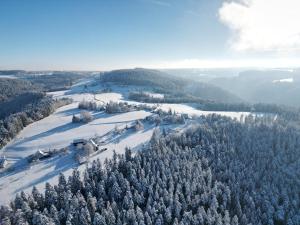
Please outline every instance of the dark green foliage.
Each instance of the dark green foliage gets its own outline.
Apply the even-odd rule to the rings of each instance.
[[[47,183],[45,192],[42,196],[35,188],[31,195],[22,194],[17,196],[10,207],[1,207],[0,212],[0,219],[15,225],[20,221],[30,224],[72,224],[76,225],[87,224],[143,224],[147,225],[158,224],[203,224],[207,225],[218,224],[230,225],[239,224],[243,225],[254,224],[262,225],[269,224],[289,224],[296,225],[300,224],[299,208],[300,204],[300,185],[299,181],[300,161],[300,142],[298,130],[290,127],[284,123],[266,118],[261,118],[246,117],[244,124],[219,116],[199,117],[199,123],[180,133],[158,137],[154,134],[149,148],[137,153],[134,157],[128,148],[125,155],[114,155],[113,159],[105,162],[104,168],[99,161],[94,161],[91,166],[84,171],[82,180],[78,171],[74,170],[73,174],[68,180],[61,174],[58,185],[52,186]]]
[[[0,119],[2,119],[12,114],[20,112],[30,105],[33,105],[40,101],[41,99],[45,97],[45,94],[40,92],[28,92],[19,95],[9,100],[4,102],[0,102]]]
[[[22,70],[0,70],[0,75],[17,75],[22,74],[27,72],[23,70]]]
[[[10,99],[24,93],[36,91],[41,91],[41,87],[40,89],[37,85],[34,85],[31,83],[27,81],[18,79],[13,79],[1,78],[0,76],[0,102],[2,102]]]
[[[63,105],[71,103],[70,99],[55,100],[50,97],[46,95],[42,88],[38,85],[25,80],[17,79],[4,79],[0,78],[0,149],[20,132],[24,127],[33,122],[41,119],[50,115],[54,110]]]
[[[172,103],[170,104],[177,103],[197,103],[202,104],[210,102],[211,101],[205,100],[204,100],[201,98],[193,96],[189,94],[179,93],[170,93],[164,94],[164,98],[154,97],[146,93],[142,92],[130,92],[128,96],[129,99],[132,100],[140,102],[149,103]]]
[[[42,119],[48,116],[52,113],[58,108],[64,105],[72,103],[70,99],[65,99],[55,100],[48,96],[43,95],[35,99],[31,101],[30,100],[28,104],[24,105],[20,103],[22,107],[15,113],[11,112],[12,108],[8,108],[9,114],[4,117],[0,121],[0,149],[4,146],[13,138],[25,127],[31,123],[38,120]],[[2,114],[5,114],[5,109]],[[0,111],[1,112],[2,107]]]
[[[143,92],[130,92],[128,98],[135,101],[149,103],[183,103],[185,104],[190,103],[194,103],[193,106],[200,110],[207,111],[218,111],[241,112],[268,113],[275,115],[279,115],[280,116],[287,121],[300,122],[300,111],[296,108],[273,104],[259,103],[252,104],[250,103],[225,103],[213,101],[204,100],[193,96],[181,94],[165,94],[163,98],[158,98],[152,97],[148,94]]]
[[[132,70],[117,70],[105,73],[101,77],[101,82],[113,82],[118,84],[127,85],[132,85],[147,86],[152,88],[163,93],[170,94],[178,94],[191,97],[200,98],[204,100],[209,100],[221,102],[240,102],[240,99],[229,92],[217,87],[210,84],[203,83],[181,78],[178,78],[157,70],[141,69],[134,69]]]
[[[24,77],[24,79],[28,80],[35,84],[40,85],[44,90],[49,91],[54,91],[65,90],[69,88],[77,81],[80,79],[85,77],[85,74],[76,73],[70,72],[54,72],[53,74],[45,75],[33,75]]]

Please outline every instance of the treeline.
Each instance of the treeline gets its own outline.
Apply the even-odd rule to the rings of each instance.
[[[206,102],[205,104],[201,103],[196,106],[197,109],[208,111],[224,111],[245,112],[261,113],[278,115],[280,118],[284,120],[294,122],[292,123],[300,122],[300,109],[280,105],[263,103],[254,103],[256,104],[244,103],[230,104],[222,103],[210,102]]]
[[[23,128],[32,123],[48,116],[52,113],[58,108],[64,105],[72,103],[70,99],[63,99],[55,100],[48,96],[39,96],[32,101],[32,98],[29,98],[30,102],[21,108],[17,108],[19,109],[16,113],[12,113],[12,108],[7,108],[9,114],[5,114],[5,110],[2,108],[0,109],[1,115],[5,115],[6,117],[1,117],[0,122],[0,148],[4,147],[7,143],[17,135]],[[23,104],[19,101],[15,103]]]
[[[87,76],[87,74],[76,73],[70,72],[54,72],[54,73],[47,75],[29,75],[24,77],[24,79],[28,80],[34,84],[38,84],[39,85],[46,91],[54,91],[65,90],[69,88],[78,80]]]
[[[71,103],[71,99],[66,99],[54,100],[43,91],[43,88],[38,85],[25,80],[17,79],[2,79],[1,77],[0,82],[0,149],[19,133],[24,127],[33,122],[41,119],[48,116],[59,107]]]
[[[138,68],[137,69],[117,70],[105,73],[101,77],[101,82],[111,82],[123,85],[129,85],[144,86],[154,88],[158,91],[162,93],[176,94],[178,93],[187,95],[202,99],[211,101],[228,102],[241,102],[241,99],[227,91],[213,85],[207,83],[203,83],[187,79],[180,78],[166,73],[158,70],[154,70]]]
[[[134,105],[127,102],[117,102],[111,101],[105,104],[97,104],[97,102],[93,101],[84,101],[86,100],[79,102],[78,107],[80,109],[96,111],[104,111],[104,112],[109,114],[118,113],[124,113],[133,111],[138,110],[152,110],[156,108],[154,107],[148,106],[145,104]]]
[[[74,170],[72,176],[67,178],[61,174],[57,185],[46,184],[46,188],[43,194],[33,187],[32,194],[19,193],[8,207],[3,206],[0,210],[0,218],[3,224],[25,224],[86,225],[135,224],[150,225],[154,224],[177,225],[203,224],[208,225],[255,225],[300,225],[300,219],[300,173],[300,142],[298,130],[267,118],[247,117],[244,123],[240,123],[227,118],[213,115],[206,117],[202,117],[199,123],[180,133],[167,135],[161,135],[156,131],[151,139],[149,147],[143,151],[137,152],[135,156],[127,149],[125,155],[114,155],[113,159],[105,161],[104,166],[98,161],[94,161],[91,166],[84,171],[82,180],[79,171]]]
[[[129,104],[126,102],[115,102],[111,101],[105,104],[97,104],[97,102],[91,101],[81,101],[78,106],[79,109],[91,110],[96,111],[103,111],[109,114],[118,113],[122,113],[129,112],[135,110],[135,108],[134,106]]]
[[[168,93],[164,94],[164,97],[156,97],[152,96],[147,93],[143,92],[130,92],[128,96],[129,99],[135,101],[149,103],[168,103],[172,104],[189,103],[204,103],[209,102],[197,97],[187,94],[180,93],[174,94]]]
[[[40,101],[41,99],[45,97],[45,94],[41,92],[27,92],[22,94],[21,94],[12,98],[9,100],[2,102],[0,102],[0,119],[2,119],[10,115],[21,111],[29,105],[33,105]]]
[[[17,75],[22,74],[27,72],[23,70],[22,70],[0,70],[0,75]]]
[[[285,120],[290,121],[300,121],[300,109],[284,106],[274,104],[258,103],[253,104],[249,103],[226,103],[204,100],[194,96],[182,94],[178,93],[179,94],[165,94],[163,98],[155,98],[144,92],[129,92],[128,98],[135,101],[149,103],[168,103],[172,104],[189,103],[194,103],[194,105],[197,109],[205,111],[218,111],[241,112],[266,113],[274,114],[279,116]]]
[[[100,78],[102,82],[112,82],[124,85],[150,86],[168,90],[180,89],[185,81],[182,79],[178,79],[158,70],[154,70],[138,68],[136,69],[130,69],[116,70],[109,72],[104,73]]]
[[[6,101],[17,96],[28,92],[41,91],[41,88],[36,85],[34,85],[31,83],[27,81],[18,79],[14,79],[0,78],[0,102]]]

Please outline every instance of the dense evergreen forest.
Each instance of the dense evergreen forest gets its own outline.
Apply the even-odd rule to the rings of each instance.
[[[28,92],[41,91],[41,89],[39,86],[32,84],[32,83],[25,80],[18,79],[2,78],[0,76],[0,102],[2,102],[8,100],[21,94],[27,93]]]
[[[25,79],[31,82],[40,86],[46,91],[52,91],[65,90],[69,88],[77,81],[82,78],[86,78],[89,74],[85,74],[72,72],[54,72],[48,75],[30,75],[24,76],[24,80]]]
[[[241,102],[240,98],[234,95],[229,92],[217,87],[210,84],[198,82],[182,78],[175,77],[161,71],[148,69],[136,68],[138,69],[117,70],[105,73],[101,76],[101,82],[112,82],[123,85],[133,85],[142,86],[155,87],[156,91],[164,93],[181,94],[189,95],[190,97],[194,97],[203,99],[221,102]]]
[[[25,97],[31,96],[29,99],[30,103],[26,104],[15,105],[16,102],[12,103],[14,107],[8,108],[0,108],[0,148],[4,147],[8,142],[12,139],[25,127],[30,124],[34,122],[42,119],[48,116],[52,113],[58,108],[64,105],[72,103],[70,99],[65,99],[55,100],[48,96],[43,95],[33,98],[30,94]],[[0,107],[6,104],[4,103],[0,103]],[[18,109],[18,111],[12,112],[13,109]],[[17,97],[17,101],[21,100]],[[11,104],[11,102],[8,103]],[[6,113],[9,112],[9,114]]]
[[[194,107],[200,110],[207,111],[217,111],[240,112],[268,113],[279,115],[288,121],[296,122],[300,122],[300,111],[298,108],[290,107],[282,105],[271,104],[261,103],[249,103],[245,102],[239,103],[225,103],[214,101],[205,100],[198,97],[192,96],[188,94],[180,93],[171,93],[165,94],[163,98],[154,97],[150,95],[146,92],[130,92],[128,96],[129,99],[132,100],[145,103],[169,103],[174,104],[172,103],[187,104],[192,103]]]
[[[134,154],[128,148],[125,155],[114,155],[113,160],[106,160],[103,166],[99,161],[93,162],[91,166],[84,171],[82,179],[78,170],[73,170],[73,175],[67,178],[61,174],[57,185],[53,186],[47,183],[45,193],[41,193],[34,187],[31,195],[23,192],[14,199],[9,207],[2,206],[0,212],[2,224],[24,224],[89,225],[132,224],[141,225],[179,224],[232,225],[284,225],[300,225],[300,145],[299,130],[290,126],[282,120],[276,120],[272,117],[246,117],[243,124],[225,117],[214,115],[198,118],[196,123],[182,132],[169,134],[165,132],[160,133],[156,129],[147,149]]]
[[[0,76],[3,75],[17,75],[26,73],[26,71],[24,70],[0,70]]]

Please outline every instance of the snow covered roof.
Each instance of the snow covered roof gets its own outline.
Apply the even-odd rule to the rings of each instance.
[[[31,160],[32,162],[32,160],[36,160],[49,155],[50,154],[41,150],[38,150],[37,152],[33,154],[28,157],[30,161]]]

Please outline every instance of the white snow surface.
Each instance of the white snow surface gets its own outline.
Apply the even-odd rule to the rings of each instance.
[[[70,145],[75,138],[89,138],[97,136],[102,136],[114,130],[116,126],[124,126],[133,122],[138,119],[142,119],[151,113],[144,111],[136,111],[120,114],[115,114],[109,115],[102,112],[96,112],[93,114],[95,119],[91,122],[87,124],[75,124],[71,123],[73,113],[78,112],[77,103],[72,104],[62,107],[53,114],[46,118],[32,124],[27,127],[9,144],[5,148],[2,154],[6,156],[8,161],[15,169],[0,175],[0,204],[6,203],[18,192],[22,190],[30,190],[34,185],[42,189],[44,186],[44,182],[56,182],[57,176],[61,171],[68,174],[72,171],[72,168],[78,166],[74,160],[72,154],[66,156],[50,158],[35,165],[30,168],[23,168],[26,164],[26,157],[34,153],[38,150],[59,149]],[[107,146],[108,150],[92,158],[100,157],[101,160],[112,156],[114,150],[118,153],[123,153],[126,146],[134,149],[138,146],[143,144],[149,140],[152,134],[154,127],[148,126],[143,131],[126,135],[119,140],[106,143],[103,148]],[[80,166],[81,170],[85,166]]]
[[[126,97],[129,91],[138,89],[138,87],[110,86],[114,91],[110,93],[97,93],[104,86],[100,85],[91,85],[94,80],[83,80],[75,85],[70,90],[53,92],[49,94],[56,98],[69,97],[75,101],[71,104],[60,108],[54,113],[48,117],[33,123],[25,128],[1,151],[0,155],[6,155],[10,167],[5,171],[0,172],[0,205],[7,204],[20,191],[30,192],[34,185],[42,191],[46,182],[56,184],[58,174],[62,171],[66,176],[72,173],[73,168],[78,167],[81,172],[87,165],[79,165],[74,159],[74,150],[69,153],[71,154],[56,156],[29,166],[25,158],[39,150],[57,149],[69,146],[75,138],[91,138],[97,136],[104,136],[113,132],[116,126],[123,127],[130,124],[139,119],[143,119],[152,113],[143,111],[144,110],[118,114],[107,114],[103,112],[92,112],[95,119],[91,122],[86,124],[75,124],[71,123],[73,114],[79,114],[78,102],[85,100],[91,100],[103,103],[111,101],[127,101]],[[129,147],[135,150],[139,149],[150,140],[152,134],[154,129],[154,125],[145,124],[144,129],[138,132],[129,131],[107,141],[104,145],[108,150],[91,157],[90,161],[99,158],[102,162],[107,158],[111,158],[114,150],[118,153],[125,153],[125,147]],[[215,113],[239,119],[241,115],[247,115],[250,113],[244,112],[210,112],[198,110],[189,105],[181,104],[159,104],[158,107],[166,111],[170,109],[179,113],[184,113],[192,115],[204,115]],[[128,101],[129,103],[142,104],[137,102]],[[178,128],[177,124],[171,128]]]
[[[18,78],[14,75],[0,75],[0,80],[2,78],[6,78],[7,80],[7,78],[11,79],[15,79]]]

